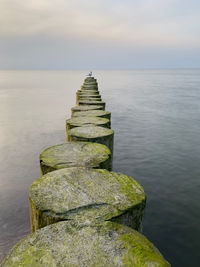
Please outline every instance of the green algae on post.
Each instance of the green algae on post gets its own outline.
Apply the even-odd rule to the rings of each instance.
[[[76,104],[79,105],[80,101],[102,101],[101,97],[98,98],[94,97],[85,96],[81,97],[83,96],[78,96],[76,99]]]
[[[106,145],[110,150],[113,155],[114,130],[113,132],[113,130],[98,126],[83,126],[81,127],[77,127],[72,129],[68,132],[69,140],[72,141],[83,141],[99,143]]]
[[[76,104],[79,105],[81,104],[79,103],[83,101],[87,101],[91,102],[92,100],[92,102],[96,101],[94,102],[98,101],[98,102],[102,103],[102,100],[99,98],[94,98],[84,97],[86,98],[81,98],[78,100],[77,100]]]
[[[87,93],[87,94],[77,92],[76,95],[76,104],[78,105],[80,99],[83,100],[89,98],[93,98],[95,100],[99,100],[100,99],[101,101],[101,95],[97,94],[91,94]]]
[[[47,225],[63,220],[73,220],[80,224],[81,223],[89,223],[95,221],[106,221],[108,220],[129,226],[137,230],[140,230],[144,212],[146,197],[143,189],[133,178],[120,173],[112,172],[102,169],[82,168],[74,167],[72,168],[66,168],[50,172],[35,180],[30,187],[29,196],[31,211],[31,226],[33,232]]]
[[[80,91],[83,93],[87,93],[91,92],[91,93],[95,92],[99,94],[100,93],[98,89],[99,88],[90,88],[86,87],[88,88],[82,86],[81,87]]]
[[[78,116],[80,117],[73,117],[70,119],[66,120],[66,125],[68,130],[70,130],[75,127],[79,127],[89,125],[102,126],[100,127],[110,128],[110,120],[105,118],[102,118],[94,116],[86,116],[82,117]]]
[[[79,99],[81,100],[82,98],[82,100],[87,99],[85,100],[89,99],[92,99],[97,100],[95,99],[101,100],[101,96],[99,95],[79,95]]]
[[[89,80],[91,81],[84,81],[83,85],[98,85],[97,81],[93,80]]]
[[[66,140],[69,141],[69,137],[68,134],[69,130],[74,129],[72,128],[78,127],[92,125],[99,126],[107,128],[110,128],[110,120],[106,119],[107,118],[93,117],[88,117],[84,116],[86,117],[73,117],[70,119],[66,120]]]
[[[26,267],[44,267],[69,266],[78,267],[82,266],[93,267],[150,267],[170,267],[170,265],[154,245],[144,236],[131,228],[110,222],[105,222],[97,224],[87,225],[77,225],[67,221],[61,222],[45,227],[26,237],[17,243],[3,262],[1,266],[4,267],[17,267],[21,266]]]
[[[79,90],[78,89],[77,94],[82,95],[89,95],[87,94],[92,95],[100,95],[98,90]]]
[[[103,110],[104,108],[103,106],[97,105],[83,105],[79,106],[76,106],[71,108],[72,117],[74,113],[77,112],[92,110]]]
[[[94,89],[98,90],[98,86],[94,84],[95,85],[82,85],[81,88],[82,90],[86,90],[84,89],[89,90],[96,90]]]
[[[84,80],[84,84],[85,82],[89,82],[93,81],[97,82],[97,78],[96,80],[95,78],[90,76],[91,77],[86,77]]]
[[[40,166],[42,175],[52,171],[64,168],[75,167],[83,167],[100,168],[104,169],[111,170],[111,153],[107,146],[101,144],[85,142],[69,142],[67,143],[53,146],[46,149],[40,154]]]
[[[98,87],[98,83],[94,82],[88,82],[86,83],[85,83],[81,86],[87,87],[91,87],[95,86]]]
[[[111,112],[107,111],[99,110],[92,110],[90,111],[85,111],[79,112],[75,112],[72,117],[80,117],[91,116],[106,118],[110,120],[111,122]]]
[[[82,105],[100,105],[104,108],[102,109],[105,110],[105,102],[101,101],[95,101],[91,99],[92,100],[79,100],[79,106]]]

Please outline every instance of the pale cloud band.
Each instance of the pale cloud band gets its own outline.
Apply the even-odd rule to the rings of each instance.
[[[111,46],[127,48],[134,47],[168,48],[171,49],[177,48],[196,49],[200,48],[200,19],[199,15],[200,7],[200,2],[193,0],[189,1],[183,0],[126,0],[122,1],[116,0],[41,0],[0,0],[0,37],[3,42],[15,41],[21,37],[21,40],[36,39],[40,40],[44,36],[53,40],[61,40],[66,43],[70,40],[76,42],[83,42],[88,42]]]

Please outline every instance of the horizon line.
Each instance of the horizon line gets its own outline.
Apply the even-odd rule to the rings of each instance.
[[[0,68],[0,71],[90,71],[88,70],[97,71],[123,71],[140,70],[196,70],[200,69],[200,67],[168,67],[164,68],[163,67],[159,68],[124,68],[120,69],[110,68],[104,68],[106,69],[101,68],[97,69],[98,68],[93,69],[89,68],[85,69],[86,68],[82,69],[71,68],[73,69],[65,68],[28,68],[24,68],[26,69],[20,68]]]

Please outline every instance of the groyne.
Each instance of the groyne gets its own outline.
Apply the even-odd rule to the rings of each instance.
[[[102,100],[97,81],[94,77],[87,77],[80,89],[76,93],[76,106],[71,109],[71,118],[66,119],[66,143],[53,146],[43,151],[40,155],[40,162],[41,176],[31,184],[29,192],[31,227],[31,234],[17,243],[0,265],[4,267],[8,266],[78,266],[132,266],[145,267],[170,266],[155,246],[141,234],[142,223],[146,201],[146,195],[141,185],[130,176],[112,171],[114,132],[111,128],[111,113],[105,110],[107,104]]]

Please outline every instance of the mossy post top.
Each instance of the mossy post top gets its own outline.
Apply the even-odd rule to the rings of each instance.
[[[81,86],[81,90],[86,90],[84,89],[89,90],[97,90],[98,92],[98,86],[94,84],[90,84],[92,85],[83,85]]]
[[[92,99],[87,99],[89,100],[80,100],[79,103],[85,105],[105,105],[105,102],[101,101],[97,101]]]
[[[97,79],[96,79],[93,77],[89,78],[88,80],[88,78],[84,79],[84,82],[82,83],[97,83]]]
[[[100,95],[98,90],[78,90],[77,93],[79,96],[84,95]]]
[[[68,124],[72,127],[79,127],[92,124],[98,126],[106,126],[110,125],[110,123],[109,119],[97,117],[87,116],[89,117],[84,116],[86,117],[73,117],[70,119],[66,120],[66,124]]]
[[[96,79],[92,79],[88,80],[85,79],[83,84],[98,84]]]
[[[79,117],[90,116],[101,117],[105,117],[110,119],[111,115],[111,112],[107,111],[99,110],[90,110],[92,111],[87,111],[77,112],[73,114],[73,117]]]
[[[142,235],[131,228],[110,222],[105,222],[100,224],[86,225],[79,226],[70,222],[59,222],[43,228],[21,240],[11,251],[1,266],[4,267],[17,267],[21,266],[28,267],[32,266],[37,267],[45,267],[72,266],[77,267],[81,266],[96,267],[153,267],[170,267],[170,265],[164,258],[155,246]]]
[[[94,82],[98,81],[93,77],[87,77],[84,79],[84,82],[96,81]]]
[[[46,149],[40,154],[40,162],[44,165],[52,168],[53,169],[59,169],[73,167],[87,167],[98,168],[101,163],[109,159],[111,153],[107,146],[100,144],[96,143],[84,142],[69,142],[67,143],[53,146]]]
[[[81,126],[83,127],[78,127],[74,128],[69,131],[69,135],[71,136],[87,138],[93,139],[92,138],[106,137],[107,136],[114,135],[114,131],[113,130],[98,126]]]
[[[88,86],[93,85],[97,85],[98,87],[98,83],[95,81],[86,81],[82,84],[85,86],[85,85]]]
[[[89,102],[94,101],[92,102],[96,101],[95,102],[97,101],[101,103],[102,103],[102,99],[100,98],[96,98],[84,97],[80,97],[78,101],[77,101],[79,105],[80,100],[81,101],[91,101]],[[86,104],[87,106],[87,103]]]
[[[79,106],[84,105],[101,105],[105,111],[105,107],[106,103],[102,101],[95,101],[92,99],[88,100],[79,100]]]
[[[78,168],[67,168],[47,173],[33,182],[30,188],[29,195],[30,200],[34,205],[36,209],[45,212],[50,216],[62,220],[74,220],[80,223],[85,222],[108,220],[126,213],[127,211],[140,205],[145,206],[146,197],[143,188],[132,178],[126,175],[101,169]]]
[[[78,95],[79,97],[79,99],[84,99],[82,100],[87,99],[85,100],[90,99],[97,100],[101,100],[101,96],[99,95],[93,95],[88,94],[84,95]]]
[[[92,110],[103,110],[104,107],[103,106],[95,105],[83,105],[79,106],[76,106],[71,108],[72,114],[74,113],[72,112],[78,112]]]
[[[101,95],[97,94],[91,94],[87,93],[87,94],[82,93],[78,93],[76,94],[80,97],[88,97],[101,98]]]

